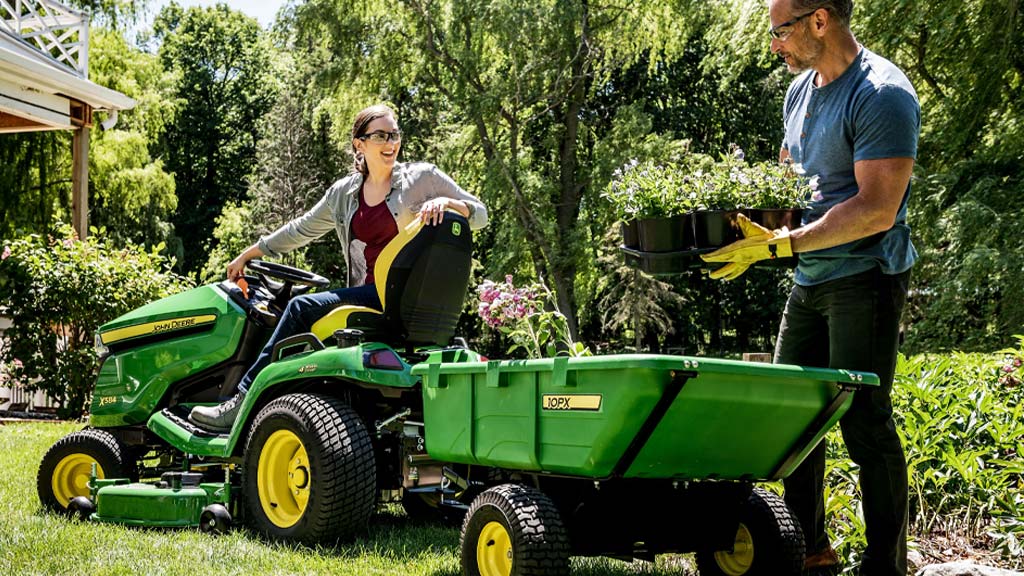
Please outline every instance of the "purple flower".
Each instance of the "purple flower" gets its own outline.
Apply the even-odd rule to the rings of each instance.
[[[0,254],[0,261],[5,260],[9,257],[11,256],[11,250],[9,246],[5,246],[1,256]]]

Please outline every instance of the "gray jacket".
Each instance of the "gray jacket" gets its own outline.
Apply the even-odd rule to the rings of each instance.
[[[364,243],[351,237],[351,220],[358,206],[363,177],[360,173],[353,173],[339,180],[330,187],[320,201],[307,212],[284,225],[274,232],[259,239],[258,246],[264,254],[275,257],[306,245],[333,229],[343,245],[349,286],[361,285],[366,274],[365,263],[362,258]],[[392,173],[391,189],[385,200],[400,230],[412,222],[424,202],[437,197],[447,197],[463,201],[470,208],[469,222],[472,230],[483,228],[488,222],[487,208],[474,196],[466,192],[446,174],[431,163],[417,162],[413,163],[396,163]]]

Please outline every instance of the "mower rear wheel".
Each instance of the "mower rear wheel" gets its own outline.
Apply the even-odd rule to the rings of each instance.
[[[367,429],[353,409],[336,398],[314,394],[299,393],[286,395],[272,401],[259,412],[252,426],[245,450],[244,475],[244,498],[248,521],[256,531],[271,538],[312,544],[330,539],[347,538],[364,529],[375,506],[376,473],[373,450]]]
[[[569,541],[559,513],[552,501],[539,490],[515,484],[505,484],[487,490],[475,499],[468,510],[462,529],[460,541],[463,574],[470,576],[551,576],[567,574],[569,570]]]
[[[780,497],[761,488],[755,488],[741,509],[740,520],[732,550],[698,551],[696,558],[698,570],[701,576],[800,576],[803,570],[804,548],[804,537],[796,517]]]
[[[127,478],[135,480],[135,463],[124,444],[107,431],[99,429],[85,429],[68,435],[55,443],[43,457],[37,476],[37,492],[44,508],[57,512],[66,512],[72,499],[78,496],[89,496],[88,484],[94,463],[98,478]]]

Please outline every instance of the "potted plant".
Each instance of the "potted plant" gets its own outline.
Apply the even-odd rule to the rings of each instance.
[[[775,162],[746,163],[742,149],[735,147],[711,168],[696,170],[683,180],[698,208],[693,215],[695,247],[699,249],[719,247],[739,239],[741,235],[736,216],[742,212],[752,220],[770,229],[799,227],[802,208],[806,206],[810,198],[810,188],[797,176],[789,165],[781,165]]]
[[[623,223],[624,244],[627,248],[638,249],[645,252],[671,252],[692,249],[692,231],[688,214],[690,207],[687,197],[683,196],[681,186],[682,170],[674,163],[658,164],[652,161],[640,162],[633,160],[615,172],[607,190],[604,194]]]
[[[811,187],[796,174],[789,163],[781,164],[774,162],[762,162],[751,166],[749,172],[753,185],[753,194],[748,212],[748,216],[752,221],[770,229],[786,227],[792,229],[801,226],[802,210],[810,203]]]

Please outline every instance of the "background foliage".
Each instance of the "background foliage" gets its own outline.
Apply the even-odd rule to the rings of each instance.
[[[60,404],[58,414],[65,418],[76,418],[83,413],[91,396],[97,360],[93,346],[95,332],[102,323],[158,298],[177,292],[188,286],[187,281],[169,271],[169,263],[160,253],[161,245],[149,250],[130,244],[116,248],[107,238],[104,230],[95,228],[85,241],[78,240],[70,226],[60,225],[51,234],[26,236],[4,244],[0,262],[0,309],[14,324],[4,333],[5,345],[0,348],[0,380],[24,386],[29,390],[41,389]]]

